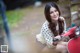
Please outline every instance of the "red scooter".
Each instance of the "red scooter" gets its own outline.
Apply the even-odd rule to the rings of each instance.
[[[80,53],[80,27],[74,26],[76,27],[71,28],[68,32],[62,35],[63,36],[69,36],[70,38],[70,40],[68,42],[68,49],[69,53]]]
[[[68,50],[68,52],[71,53],[80,53],[80,27],[74,26],[76,27],[71,28],[69,31],[64,34],[60,35],[63,37],[70,37],[70,40],[68,42],[68,46],[67,44]],[[56,40],[52,40],[54,41],[58,41],[58,39],[54,39]]]

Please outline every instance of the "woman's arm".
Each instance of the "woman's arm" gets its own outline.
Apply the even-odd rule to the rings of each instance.
[[[46,42],[47,46],[51,48],[53,46],[52,42],[53,44],[53,37],[54,35],[53,34],[48,27],[48,22],[45,22],[42,27],[41,32],[41,33],[43,36]]]
[[[70,30],[63,34],[55,37],[55,39],[61,40],[62,38],[62,40],[68,38],[74,38],[75,37],[75,33],[76,27],[71,28]],[[62,36],[62,37],[61,38],[61,36]]]

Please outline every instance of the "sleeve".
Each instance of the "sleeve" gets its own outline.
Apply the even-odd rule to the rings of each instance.
[[[47,45],[49,48],[53,47],[52,42],[53,44],[53,35],[48,27],[48,25],[47,24],[43,24],[41,31],[41,33],[43,36]]]

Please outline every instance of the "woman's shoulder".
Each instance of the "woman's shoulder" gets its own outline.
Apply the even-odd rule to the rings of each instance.
[[[49,24],[48,21],[45,21],[43,24],[44,27],[48,27]]]
[[[48,21],[46,21],[43,23],[48,25],[49,24]]]
[[[49,25],[48,21],[45,21],[42,26],[42,29],[48,30],[49,29],[48,26]]]

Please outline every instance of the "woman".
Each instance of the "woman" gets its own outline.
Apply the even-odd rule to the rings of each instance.
[[[51,2],[46,4],[44,12],[46,20],[42,27],[41,32],[38,36],[37,34],[37,40],[40,40],[38,38],[43,36],[44,40],[43,43],[46,43],[49,48],[55,48],[56,46],[56,50],[57,50],[64,53],[65,52],[66,52],[66,48],[64,45],[68,44],[64,42],[63,44],[61,41],[61,44],[55,43],[53,41],[54,37],[55,37],[64,33],[65,33],[66,29],[66,25],[65,20],[62,16],[61,18],[61,14],[59,9],[57,5],[55,4],[57,3]],[[65,51],[62,51],[64,48]],[[53,43],[54,43],[54,44],[53,45]],[[62,50],[61,50],[61,49],[62,49]]]

